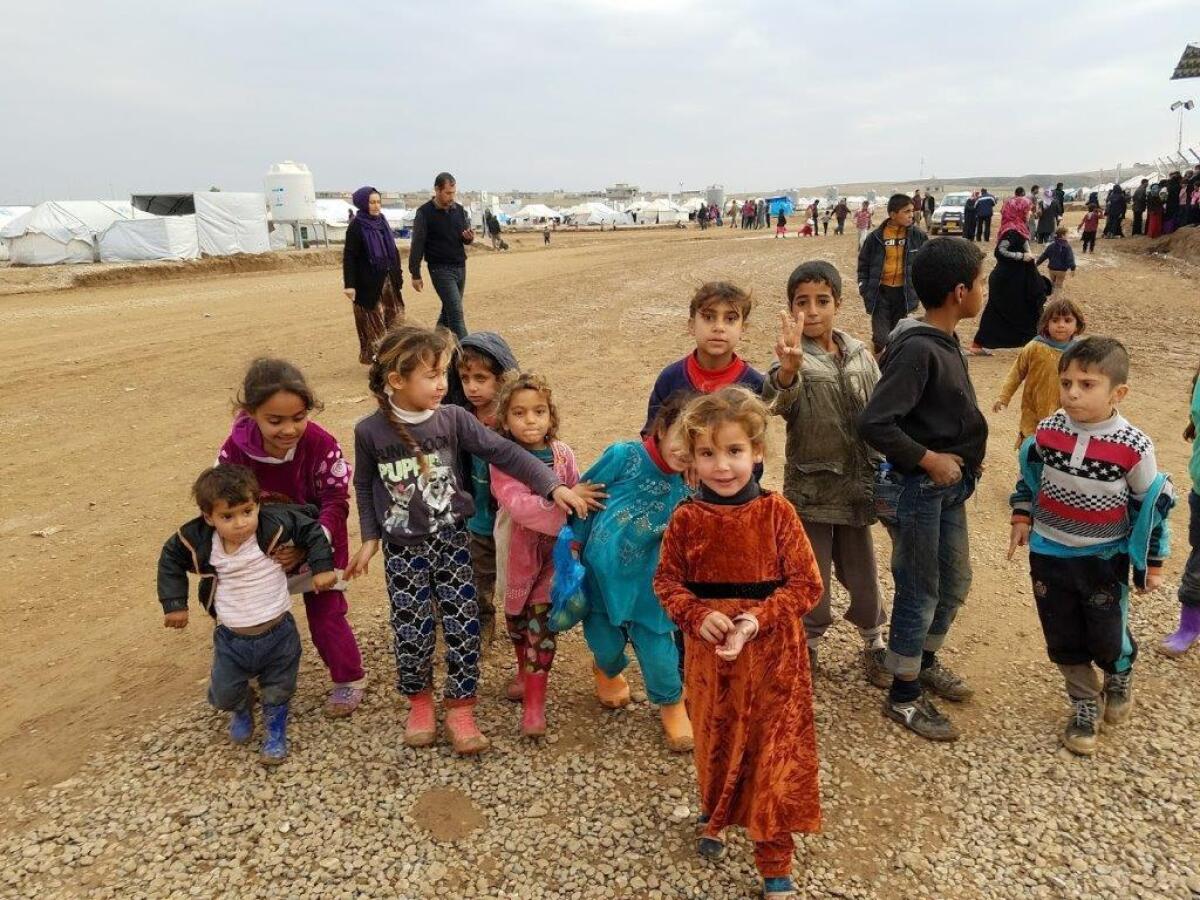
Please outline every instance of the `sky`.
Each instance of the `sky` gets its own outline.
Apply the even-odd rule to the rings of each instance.
[[[1195,0],[1061,0],[1057,2],[778,2],[774,0],[427,0],[337,2],[238,0],[121,0],[7,0],[0,22],[0,205],[54,199],[121,198],[140,191],[260,190],[270,163],[292,158],[310,166],[318,190],[352,189],[368,182],[385,190],[424,190],[441,169],[455,173],[461,190],[590,190],[620,181],[663,192],[720,184],[735,192],[843,182],[1079,171],[1147,160],[1176,148],[1175,99],[1200,97],[1200,80],[1168,80],[1187,40],[1200,40]],[[1185,118],[1185,142],[1200,151],[1199,108]]]

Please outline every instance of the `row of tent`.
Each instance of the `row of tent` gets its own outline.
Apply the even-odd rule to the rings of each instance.
[[[222,192],[195,193],[195,214],[178,216],[156,216],[134,208],[130,201],[48,201],[26,210],[0,224],[0,242],[12,263],[24,265],[190,259],[206,256],[227,256],[242,253],[264,253],[272,249],[263,194]]]

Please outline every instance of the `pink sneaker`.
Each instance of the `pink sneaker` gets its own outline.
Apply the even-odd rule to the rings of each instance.
[[[348,717],[357,709],[361,702],[364,694],[364,689],[341,685],[334,688],[331,692],[324,707],[324,714],[331,718],[341,718]]]
[[[436,738],[436,721],[431,690],[410,697],[410,708],[406,723],[404,734],[404,743],[410,747],[424,747],[432,745]]]

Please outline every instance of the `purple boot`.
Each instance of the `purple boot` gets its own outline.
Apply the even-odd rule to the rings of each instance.
[[[1161,653],[1170,657],[1176,657],[1184,655],[1200,637],[1200,606],[1181,605],[1180,627],[1173,633],[1164,638],[1158,648]]]

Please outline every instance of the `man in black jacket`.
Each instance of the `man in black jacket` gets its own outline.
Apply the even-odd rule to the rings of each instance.
[[[976,203],[975,209],[976,217],[976,231],[975,240],[990,241],[991,228],[996,198],[984,187]]]
[[[935,658],[971,585],[971,570],[965,505],[981,472],[989,427],[979,408],[955,329],[961,320],[978,316],[984,298],[983,252],[965,239],[949,237],[929,242],[913,262],[912,281],[926,311],[924,319],[906,319],[897,328],[881,362],[881,378],[857,423],[860,437],[885,456],[890,471],[883,470],[874,487],[876,511],[888,529],[893,542],[892,567],[895,587],[886,664],[895,677],[883,710],[884,715],[929,740],[955,740],[960,732],[923,694],[923,690],[957,702],[973,694],[967,683]]]
[[[467,334],[463,304],[465,285],[466,245],[473,242],[475,236],[466,211],[456,201],[456,181],[450,173],[443,172],[436,175],[433,198],[417,209],[409,257],[409,265],[413,288],[420,293],[424,286],[420,267],[423,259],[427,262],[431,280],[443,306],[436,325],[446,327],[460,339]]]
[[[1132,227],[1132,236],[1139,236],[1143,234],[1143,218],[1147,204],[1147,194],[1149,183],[1148,178],[1143,178],[1132,194],[1132,210],[1133,214]]]
[[[872,340],[875,354],[879,355],[898,322],[917,307],[918,299],[911,282],[911,262],[915,254],[928,241],[927,235],[914,225],[915,208],[909,195],[895,194],[888,201],[888,219],[866,237],[859,251],[857,274],[858,287],[866,309],[872,320]]]

